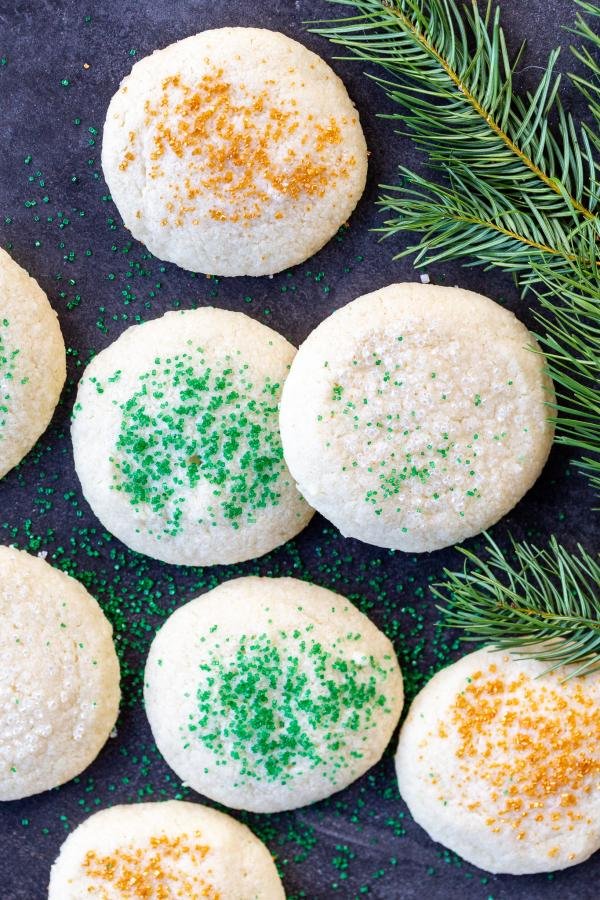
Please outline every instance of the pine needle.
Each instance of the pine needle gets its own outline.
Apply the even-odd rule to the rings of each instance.
[[[487,534],[487,555],[484,560],[464,548],[456,548],[466,558],[463,569],[455,572],[444,570],[444,581],[429,588],[434,596],[446,602],[446,606],[437,606],[442,614],[441,625],[468,631],[462,640],[481,641],[525,658],[534,658],[548,664],[547,672],[566,665],[574,667],[566,679],[600,670],[600,558],[593,559],[580,545],[577,554],[571,554],[552,537],[547,550],[525,543],[512,542],[512,562]]]

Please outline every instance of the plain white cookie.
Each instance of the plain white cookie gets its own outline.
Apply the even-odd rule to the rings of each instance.
[[[284,462],[278,426],[278,404],[282,385],[296,350],[281,335],[245,315],[213,308],[168,313],[156,320],[131,327],[89,364],[80,383],[72,427],[75,464],[85,497],[104,526],[132,549],[170,563],[200,566],[234,563],[264,554],[295,536],[307,523],[313,513],[298,492]]]
[[[49,424],[58,401],[66,376],[66,359],[65,348],[57,317],[40,285],[4,251],[0,248],[0,477],[2,477],[26,455]]]
[[[562,668],[543,676],[547,664],[480,649],[436,674],[414,700],[401,731],[396,760],[399,789],[414,818],[432,837],[475,865],[494,873],[524,874],[562,869],[584,861],[600,847],[600,672],[559,683],[574,670]]]
[[[178,609],[165,623],[151,645],[145,672],[145,707],[158,749],[183,782],[208,797],[234,808],[267,812],[296,808],[322,799],[349,785],[380,759],[398,722],[403,702],[402,675],[392,646],[387,637],[345,598],[326,589],[294,579],[246,577],[229,581]]]
[[[395,284],[359,298],[331,315],[312,332],[297,353],[281,399],[280,428],[287,464],[306,500],[340,529],[343,534],[375,545],[413,552],[432,551],[461,541],[491,526],[511,509],[536,480],[548,456],[553,437],[547,404],[554,399],[552,385],[544,370],[545,362],[531,334],[512,314],[484,296],[460,289],[417,284]]]
[[[224,28],[200,33],[158,51],[136,63],[110,102],[103,134],[102,163],[106,181],[127,228],[157,256],[191,270],[218,275],[265,275],[298,264],[320,249],[346,221],[364,190],[368,157],[358,115],[340,79],[323,60],[302,45],[279,33],[255,28]]]
[[[106,741],[116,721],[119,704],[119,665],[112,641],[112,629],[95,599],[74,579],[55,569],[43,560],[13,548],[0,545],[0,800],[12,800],[29,796],[62,784],[82,772],[95,758]]]
[[[68,836],[51,871],[48,900],[81,900],[90,896],[102,900],[124,900],[128,898],[154,898],[162,900],[220,900],[286,900],[275,865],[267,848],[249,829],[228,815],[198,804],[178,801],[117,806],[103,810],[89,817]]]

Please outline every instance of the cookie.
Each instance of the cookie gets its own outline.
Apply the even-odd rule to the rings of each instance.
[[[551,674],[544,674],[547,664],[480,649],[436,674],[414,700],[401,732],[396,759],[399,789],[414,818],[433,838],[475,865],[492,873],[526,874],[566,868],[584,860],[600,847],[600,676],[598,672],[562,683],[575,669],[560,668]]]
[[[548,405],[554,398],[552,385],[544,370],[545,362],[532,335],[512,314],[484,296],[460,289],[417,284],[395,284],[351,302],[322,322],[301,347],[293,363],[282,394],[280,423],[285,459],[305,499],[348,536],[379,546],[413,552],[431,551],[459,542],[488,528],[508,512],[535,482],[548,456],[554,435]]]
[[[348,219],[365,188],[367,151],[357,112],[341,81],[322,59],[284,34],[258,28],[222,28],[196,34],[156,52],[136,63],[110,102],[103,133],[102,164],[108,186],[126,227],[158,257],[188,269],[215,275],[266,275],[302,262],[322,247]]]
[[[116,721],[119,703],[119,665],[112,641],[112,629],[96,601],[76,580],[57,570],[41,559],[10,547],[0,546],[0,735],[0,800],[20,799],[60,785],[81,773],[95,758],[106,741]]]
[[[267,848],[249,829],[228,815],[198,804],[178,801],[115,806],[93,814],[68,836],[51,871],[48,900],[80,900],[85,897],[97,897],[101,900],[123,900],[127,898],[210,900],[283,900],[285,896],[275,865]]]
[[[267,813],[295,808],[320,800],[349,785],[380,759],[399,719],[403,698],[401,673],[391,642],[345,598],[326,589],[291,578],[246,577],[229,581],[178,609],[165,623],[151,645],[145,672],[145,707],[158,749],[183,782],[208,797],[234,808]]]
[[[278,426],[278,401],[295,349],[282,336],[243,314],[212,308],[166,313],[162,318],[132,327],[89,364],[80,383],[72,427],[75,464],[84,494],[101,523],[130,548],[166,562],[199,566],[234,563],[264,554],[296,535],[307,523],[313,513],[298,492],[284,462]]]
[[[66,352],[57,317],[40,285],[4,251],[0,248],[0,477],[2,477],[28,453],[49,424],[59,399],[66,375]]]

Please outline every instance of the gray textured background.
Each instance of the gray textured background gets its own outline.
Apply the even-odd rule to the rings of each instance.
[[[72,560],[101,601],[111,581],[130,615],[149,621],[148,636],[125,650],[126,666],[139,669],[153,631],[165,616],[155,596],[141,615],[131,612],[142,574],[156,585],[175,585],[178,604],[197,594],[195,572],[146,562],[109,539],[77,543],[77,534],[97,524],[79,492],[70,455],[68,416],[79,371],[74,362],[109,344],[138,314],[153,318],[176,304],[215,304],[249,313],[298,343],[332,310],[390,281],[417,278],[410,260],[390,261],[396,244],[379,242],[369,230],[380,221],[374,205],[378,182],[392,183],[397,164],[422,165],[409,140],[394,135],[393,124],[375,116],[389,108],[377,87],[362,75],[362,64],[334,61],[335,49],[307,31],[302,22],[342,12],[322,0],[231,2],[158,2],[49,0],[0,2],[0,111],[0,243],[41,282],[58,312],[70,355],[70,381],[52,427],[26,462],[0,483],[0,540],[31,548],[36,539],[52,561]],[[332,63],[358,106],[371,151],[369,185],[347,233],[302,266],[272,279],[209,281],[148,258],[137,243],[123,256],[128,239],[99,172],[101,128],[108,100],[136,58],[196,31],[229,24],[265,26],[299,39]],[[598,896],[600,857],[556,876],[490,877],[441,850],[413,823],[396,793],[390,753],[372,774],[331,801],[285,815],[244,817],[281,859],[287,893],[296,898],[359,897],[365,885],[371,898],[497,900],[587,900]],[[147,796],[173,796],[181,788],[156,753],[140,706],[124,708],[116,736],[78,781],[29,800],[0,806],[0,900],[36,900],[45,896],[49,867],[66,833],[94,809]],[[395,644],[407,672],[421,678],[436,665],[435,609],[427,597],[427,584],[460,560],[454,549],[418,558],[376,550],[342,538],[318,516],[292,545],[251,564],[211,572],[218,579],[248,572],[294,574],[301,563],[301,575],[355,596],[378,624],[390,632],[390,606],[380,601],[403,588],[394,630]],[[493,532],[502,543],[509,532],[543,543],[554,532],[571,548],[580,539],[591,550],[598,546],[598,528],[589,512],[592,492],[568,464],[568,454],[556,447],[539,483]],[[569,40],[559,28],[570,21],[574,8],[570,0],[504,0],[504,22],[513,49],[524,38],[531,40],[519,77],[523,84],[532,84],[550,47]],[[478,290],[506,303],[531,325],[530,316],[508,277],[445,265],[428,270],[432,280]],[[562,92],[567,108],[578,102],[566,80]],[[561,64],[566,71],[573,65],[566,50]]]

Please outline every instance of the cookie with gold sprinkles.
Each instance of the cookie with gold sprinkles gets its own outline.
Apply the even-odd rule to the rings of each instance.
[[[95,759],[115,725],[119,704],[119,666],[112,640],[112,628],[96,601],[79,582],[40,559],[13,548],[0,545],[0,800],[15,800],[53,788],[77,776]]]
[[[259,812],[272,812],[299,807],[322,799],[349,785],[381,758],[399,718],[403,701],[402,675],[390,640],[345,598],[318,586],[290,578],[245,577],[229,581],[190,602],[171,615],[152,643],[145,670],[145,707],[158,749],[180,778],[199,793],[231,807]]]
[[[436,840],[478,867],[494,873],[525,874],[563,869],[585,860],[600,847],[600,672],[564,681],[575,670],[563,667],[550,674],[543,674],[548,665],[484,649],[470,654],[436,674],[414,700],[401,732],[396,758],[399,789],[415,820]]]
[[[132,549],[170,563],[196,565],[229,564],[259,556],[292,538],[306,525],[313,513],[294,485],[284,461],[278,426],[278,399],[295,350],[281,335],[243,314],[211,308],[166,313],[162,318],[132,327],[91,361],[81,380],[73,413],[72,434],[75,465],[85,496],[104,526]]]
[[[285,896],[275,865],[267,848],[248,828],[226,814],[198,804],[178,801],[115,806],[93,814],[71,833],[64,843],[51,871],[48,900],[81,900],[89,897],[98,900],[208,900],[284,900]]]
[[[66,376],[66,351],[57,317],[40,285],[4,251],[0,248],[0,477],[2,477],[28,453],[48,425],[56,407]]]
[[[340,79],[322,59],[284,34],[258,28],[220,28],[188,37],[137,62],[110,102],[103,134],[102,163],[106,181],[127,228],[157,256],[186,268],[214,275],[268,275],[299,263],[320,249],[348,219],[363,192],[366,178],[367,152],[358,114]]]
[[[280,425],[286,462],[306,500],[348,536],[379,546],[413,552],[432,551],[459,542],[488,528],[508,512],[535,482],[549,454],[554,430],[548,421],[554,392],[535,339],[515,316],[487,297],[463,289],[408,283],[392,285],[357,299],[331,315],[309,335],[294,360],[282,395]]]

